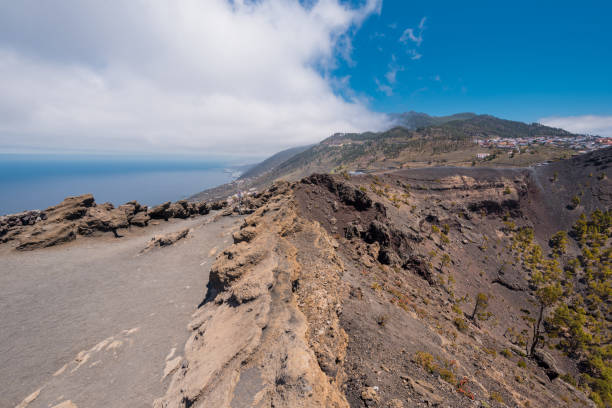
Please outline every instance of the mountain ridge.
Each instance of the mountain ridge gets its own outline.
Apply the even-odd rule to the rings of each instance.
[[[466,166],[475,165],[522,167],[554,159],[570,156],[575,153],[570,140],[564,144],[546,146],[537,142],[519,149],[516,155],[506,155],[503,150],[475,145],[474,140],[504,139],[513,140],[524,139],[529,140],[554,138],[559,139],[578,140],[587,136],[576,134],[535,123],[529,124],[497,118],[493,116],[464,113],[438,117],[416,112],[409,112],[404,114],[392,114],[392,122],[397,125],[382,132],[336,133],[314,145],[286,150],[278,153],[261,163],[265,171],[246,173],[235,182],[193,195],[190,199],[197,200],[214,198],[221,199],[240,190],[260,189],[271,184],[274,180],[283,179],[292,181],[316,172],[352,171],[363,170],[373,171],[411,166],[450,165]],[[409,127],[398,125],[403,120]],[[415,127],[425,123],[426,127]],[[488,155],[485,160],[478,157]]]

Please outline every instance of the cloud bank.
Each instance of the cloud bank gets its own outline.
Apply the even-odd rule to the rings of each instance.
[[[296,0],[188,0],[124,1],[66,0],[51,2],[36,0],[21,0],[17,2],[3,2],[0,9],[0,150],[33,149],[219,153],[262,155],[285,147],[315,142],[337,131],[375,130],[385,126],[385,116],[373,113],[357,97],[341,97],[334,87],[338,82],[330,73],[339,58],[350,58],[351,37],[367,17],[380,11],[382,0],[367,0],[360,8],[351,8],[336,0],[300,2]]]
[[[601,136],[612,137],[612,116],[582,115],[584,116],[554,117],[548,117],[540,119],[539,122],[545,125],[564,129],[574,133],[598,135]]]

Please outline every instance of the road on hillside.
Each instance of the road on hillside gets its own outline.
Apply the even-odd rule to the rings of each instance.
[[[208,273],[216,253],[231,243],[231,232],[238,224],[239,218],[223,217],[215,221],[213,215],[187,220],[173,220],[143,229],[137,229],[120,239],[105,237],[80,239],[67,245],[27,252],[18,252],[5,246],[0,251],[0,407],[98,407],[150,407],[154,399],[163,395],[171,375],[163,376],[180,364],[184,344],[189,334],[187,328],[191,315],[205,295]],[[193,228],[189,237],[167,247],[141,252],[153,235],[189,228]]]

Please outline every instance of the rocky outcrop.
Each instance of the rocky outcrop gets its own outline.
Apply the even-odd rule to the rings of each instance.
[[[163,247],[172,245],[178,241],[183,239],[187,237],[190,232],[190,228],[181,230],[163,235],[155,235],[149,242],[142,252],[148,251],[156,247]]]
[[[227,206],[227,202],[223,200],[219,201],[215,201],[211,203],[211,209],[214,210],[220,210]]]
[[[143,206],[136,201],[131,201],[127,203],[119,206],[118,209],[121,209],[126,215],[128,222],[132,223],[132,220],[136,215],[147,212],[147,206]]]
[[[167,220],[171,218],[180,218],[184,219],[194,215],[204,215],[209,213],[211,208],[207,202],[189,202],[185,200],[181,200],[174,203],[170,202],[167,202],[152,208],[147,212],[149,216],[154,219],[163,219]],[[213,205],[214,209],[218,207]]]
[[[91,235],[98,231],[103,232],[110,232],[122,228],[127,228],[129,225],[128,217],[124,209],[120,208],[114,209],[111,204],[93,207],[88,209],[85,215],[79,221],[77,225],[77,230],[80,235]]]
[[[256,236],[256,227],[247,226],[246,227],[241,229],[233,234],[233,239],[235,244],[242,242],[249,242],[255,238]]]
[[[526,171],[501,170],[479,171],[436,168],[347,177],[314,175],[294,186],[300,216],[316,221],[339,241],[337,251],[344,262],[342,281],[350,285],[349,294],[341,303],[341,323],[349,338],[342,370],[347,377],[343,387],[350,406],[398,406],[398,400],[409,406],[561,406],[564,392],[574,401],[569,406],[588,404],[585,394],[567,390],[562,380],[549,381],[559,375],[559,368],[572,367],[564,356],[552,351],[542,358],[531,359],[508,354],[512,344],[521,344],[532,329],[527,323],[535,314],[531,301],[531,291],[522,261],[513,254],[514,239],[510,229],[530,225],[534,204]],[[342,198],[345,191],[360,191],[373,202],[367,209],[353,205],[355,200]],[[486,310],[470,320],[478,293],[484,293],[491,299]],[[322,358],[319,366],[330,376],[333,372]],[[447,176],[451,172],[469,173],[473,176]],[[301,280],[295,283],[299,291]]]
[[[151,208],[148,212],[149,217],[153,219],[163,219],[167,220],[170,216],[168,210],[172,203],[169,201],[167,202]]]
[[[147,226],[149,221],[152,218],[145,212],[139,212],[129,219],[130,225],[134,225],[139,227],[143,227]]]
[[[117,231],[131,226],[146,227],[151,219],[187,218],[193,216],[209,214],[211,207],[207,202],[190,202],[183,200],[174,203],[169,202],[150,208],[135,201],[130,201],[116,208],[110,203],[96,204],[93,195],[86,194],[80,196],[68,197],[59,204],[42,211],[36,210],[15,214],[0,217],[0,243],[18,240],[17,250],[28,250],[51,246],[74,240],[78,235],[91,236],[111,231],[116,237],[121,237]]]
[[[46,219],[47,215],[43,212],[39,210],[31,210],[18,213],[4,216],[0,216],[0,225],[8,227],[34,225],[35,223]]]
[[[86,194],[80,196],[68,197],[59,204],[51,207],[45,210],[47,217],[47,223],[70,221],[81,218],[86,214],[88,209],[96,205],[92,194]]]
[[[338,181],[332,176],[328,174],[314,174],[311,176],[303,179],[301,183],[310,184],[316,184],[326,187],[331,192],[338,195],[339,199],[344,203],[352,206],[361,211],[366,210],[372,207],[372,201],[366,193],[347,184]]]
[[[544,368],[547,376],[552,380],[558,377],[564,373],[558,368],[558,365],[554,358],[551,354],[543,350],[536,350],[534,353],[534,357],[540,367]]]
[[[349,407],[340,389],[342,378],[342,363],[347,341],[346,335],[340,327],[338,319],[340,294],[343,286],[340,279],[342,263],[335,253],[333,241],[319,225],[297,218],[290,195],[278,194],[268,197],[270,202],[249,216],[239,232],[234,233],[235,243],[219,255],[211,270],[206,301],[196,313],[189,327],[192,333],[185,346],[185,360],[175,373],[165,396],[155,401],[154,407],[259,407],[263,406],[286,407]]]
[[[485,200],[469,204],[469,210],[473,212],[481,212],[487,215],[493,214],[496,215],[502,215],[507,212],[511,214],[512,217],[517,217],[521,215],[519,202],[517,200],[510,199],[499,202],[491,200]]]
[[[74,223],[64,224],[56,223],[41,227],[37,227],[28,234],[23,237],[20,237],[19,241],[18,250],[31,250],[39,248],[48,247],[71,241],[76,239],[76,226]]]
[[[33,225],[46,219],[47,215],[43,212],[39,210],[33,210],[4,216],[0,216],[0,243],[13,239],[13,236],[20,232],[25,227]]]

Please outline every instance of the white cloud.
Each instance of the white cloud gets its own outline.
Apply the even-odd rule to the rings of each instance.
[[[349,8],[337,0],[319,0],[304,6],[297,0],[191,0],[123,1],[66,0],[51,2],[40,0],[23,0],[0,4],[0,148],[40,148],[123,151],[177,151],[244,154],[267,154],[283,147],[315,142],[337,131],[358,131],[379,129],[385,125],[385,117],[370,111],[361,99],[344,99],[334,92],[334,80],[328,74],[341,56],[350,60],[351,37],[368,16],[380,12],[382,0],[368,0],[359,8]]]
[[[423,32],[425,28],[426,17],[423,17],[420,22],[416,29],[411,28],[407,28],[403,33],[399,40],[401,42],[405,44],[409,41],[415,42],[418,48],[423,42]]]
[[[408,51],[407,49],[407,54],[411,56],[411,60],[418,60],[422,58],[422,54],[418,53],[415,49],[409,49]]]
[[[391,61],[388,65],[388,70],[385,75],[386,83],[381,82],[378,78],[374,78],[377,86],[377,90],[389,96],[393,95],[394,90],[393,88],[397,81],[397,73],[405,70],[404,66],[398,64],[396,56],[393,53],[391,56]]]
[[[583,115],[581,116],[555,117],[556,116],[541,118],[539,123],[549,126],[567,130],[573,133],[588,134],[603,136],[612,137],[612,116]]]
[[[380,82],[378,78],[375,78],[375,82],[377,86],[378,91],[382,92],[388,96],[392,96],[393,94],[393,89],[390,85]]]
[[[402,66],[397,63],[397,59],[395,55],[392,55],[392,59],[389,65],[388,66],[388,71],[385,75],[385,77],[390,85],[394,85],[397,81],[397,73],[405,70],[404,66]]]

